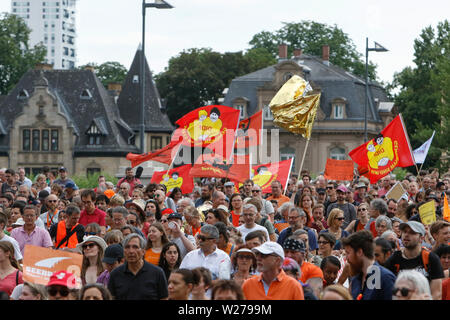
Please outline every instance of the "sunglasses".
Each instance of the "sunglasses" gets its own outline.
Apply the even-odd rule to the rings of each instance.
[[[54,203],[58,202],[58,200],[47,200],[47,202]]]
[[[207,237],[203,235],[200,234],[196,237],[201,241],[210,240],[214,239],[216,238]]]
[[[358,212],[365,211],[367,211],[367,208],[360,208],[362,209],[357,209]]]
[[[95,243],[88,243],[90,244],[86,244],[82,246],[82,248],[83,250],[89,248],[93,248],[95,245]]]
[[[58,293],[59,291],[60,296],[65,297],[67,297],[69,293],[69,289],[64,287],[61,288],[49,287],[47,291],[50,296],[56,296]]]
[[[94,232],[85,232],[85,235],[95,235],[98,233]],[[89,245],[91,245],[90,243]]]
[[[401,296],[406,297],[410,294],[409,293],[413,291],[414,290],[412,290],[408,288],[394,288],[392,292],[393,292],[393,295],[397,295],[397,292],[400,291]]]
[[[248,255],[239,255],[238,254],[237,259],[252,260],[253,258],[252,256]]]
[[[342,221],[346,218],[342,217],[337,217],[334,219],[341,221]]]
[[[258,193],[262,191],[260,190],[252,190],[252,192],[258,192]]]
[[[330,190],[334,189],[334,187],[327,187],[328,190]]]
[[[161,223],[166,223],[169,221],[166,219],[161,219],[161,221],[160,219]]]

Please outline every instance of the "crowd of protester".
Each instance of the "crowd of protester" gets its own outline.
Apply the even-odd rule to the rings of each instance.
[[[313,180],[306,170],[299,177],[292,175],[285,187],[278,179],[270,183],[271,193],[263,193],[261,187],[247,179],[242,185],[223,179],[199,179],[191,194],[184,194],[179,187],[168,191],[164,184],[142,184],[129,167],[125,171],[125,176],[115,185],[100,175],[96,188],[80,190],[65,168],[61,167],[58,172],[46,170],[32,181],[26,177],[23,168],[0,170],[0,289],[3,299],[23,300],[70,299],[77,300],[148,299],[199,300],[392,300],[450,300],[449,281],[450,259],[450,223],[444,219],[444,198],[450,194],[450,174],[439,175],[437,170],[421,171],[419,175],[409,174],[399,182],[392,173],[372,185],[365,177],[357,177],[352,181],[331,181],[320,175]],[[70,272],[63,270],[53,273],[46,286],[22,280],[22,265],[28,244],[82,254],[81,287]],[[422,224],[419,206],[433,200],[436,211],[436,221],[429,225]],[[407,192],[397,201],[385,195],[398,181]]]

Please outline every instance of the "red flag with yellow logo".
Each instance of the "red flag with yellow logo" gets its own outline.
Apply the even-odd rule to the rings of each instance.
[[[178,127],[175,131],[172,137],[172,141],[177,141],[181,138],[181,143],[186,146],[207,148],[222,156],[226,159],[231,159],[234,144],[240,116],[240,110],[221,105],[211,105],[195,109],[176,121]]]
[[[254,183],[261,187],[262,193],[271,193],[271,183],[276,180],[280,181],[282,185],[283,191],[286,187],[290,174],[292,163],[293,158],[285,160],[279,162],[256,165],[252,167],[252,179]]]
[[[199,159],[192,167],[189,174],[193,177],[208,177],[227,178],[234,181],[242,182],[250,177],[250,155],[233,155],[233,161],[227,161],[220,157],[206,156],[201,160]]]
[[[194,187],[193,179],[189,172],[192,166],[193,165],[188,164],[166,171],[154,172],[150,182],[158,184],[164,184],[167,188],[167,194],[170,194],[175,187],[179,187],[184,195],[192,192]]]
[[[395,167],[406,167],[415,165],[413,153],[409,141],[405,126],[400,114],[386,126],[377,137],[352,150],[349,154],[353,161],[358,164],[358,170],[360,174],[368,177],[371,183],[374,183],[391,172]]]

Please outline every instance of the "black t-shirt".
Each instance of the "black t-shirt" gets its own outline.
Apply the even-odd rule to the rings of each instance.
[[[388,259],[385,263],[385,267],[391,271],[397,276],[400,270],[413,269],[423,274],[429,281],[437,279],[444,278],[443,269],[439,257],[435,253],[431,252],[429,254],[429,258],[428,267],[426,271],[422,258],[422,254],[414,258],[410,259],[404,258],[401,251],[395,251]]]
[[[78,243],[84,242],[83,241],[83,240],[85,233],[85,229],[83,225],[79,224],[75,227],[75,232],[77,236]],[[52,239],[56,239],[57,231],[57,223],[55,223],[51,225],[49,232]],[[66,234],[68,234],[71,230],[67,228],[66,229]]]

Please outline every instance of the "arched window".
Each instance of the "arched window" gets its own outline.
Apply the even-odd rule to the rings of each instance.
[[[331,159],[340,160],[346,160],[347,156],[344,148],[339,147],[335,147],[330,150],[330,157]]]

